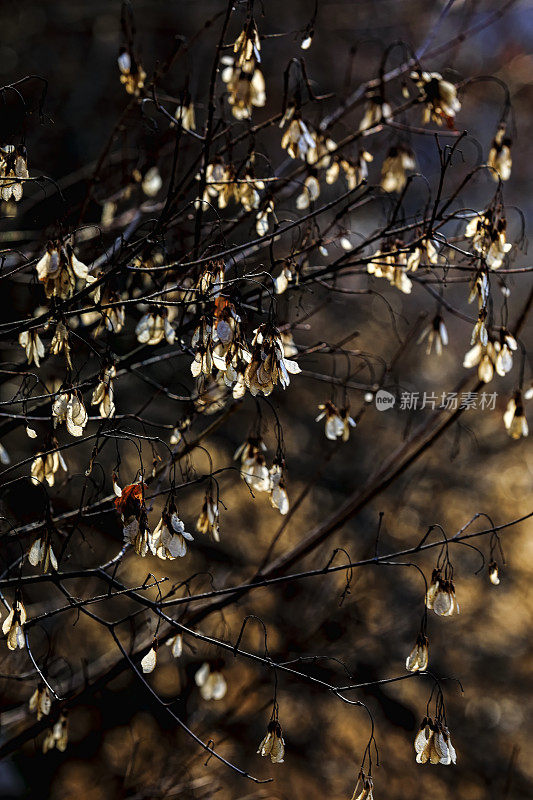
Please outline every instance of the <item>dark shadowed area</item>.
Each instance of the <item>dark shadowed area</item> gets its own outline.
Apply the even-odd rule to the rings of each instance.
[[[291,374],[288,390],[239,399],[215,382],[200,390],[191,374],[197,311],[178,306],[201,273],[196,261],[258,239],[256,211],[210,199],[198,240],[197,196],[212,66],[226,11],[225,0],[133,0],[135,50],[148,78],[161,77],[139,100],[120,83],[117,56],[124,41],[119,0],[19,1],[0,7],[0,143],[26,144],[30,179],[19,203],[1,203],[2,333],[0,439],[12,460],[0,475],[2,623],[21,585],[27,614],[31,649],[0,650],[0,797],[98,800],[175,798],[207,800],[300,800],[351,797],[369,740],[375,800],[519,800],[533,796],[532,612],[533,523],[530,517],[501,531],[501,543],[491,530],[532,513],[533,452],[530,438],[511,439],[501,419],[515,390],[532,386],[530,237],[533,211],[533,3],[486,0],[319,0],[310,49],[299,47],[315,11],[313,0],[266,0],[254,3],[267,99],[245,120],[235,120],[220,74],[215,85],[212,152],[239,165],[241,179],[251,154],[263,201],[273,185],[277,222],[289,228],[270,244],[225,258],[249,342],[256,327],[268,320],[292,335],[301,374]],[[424,125],[409,70],[387,84],[383,101],[407,109],[363,141],[352,140],[364,116],[364,94],[326,131],[354,163],[363,147],[373,155],[366,186],[340,203],[348,184],[324,180],[325,169],[291,159],[280,144],[285,72],[291,58],[303,58],[314,100],[300,79],[304,117],[313,131],[361,86],[406,62],[414,51],[422,52],[421,65],[457,85],[462,108],[448,126]],[[174,483],[179,516],[194,536],[183,559],[140,558],[130,547],[107,573],[156,604],[165,595],[166,614],[204,637],[184,636],[182,655],[176,659],[164,641],[171,628],[148,607],[98,574],[80,574],[115,557],[123,543],[123,525],[113,506],[113,473],[121,487],[133,484],[142,468],[149,479],[146,502],[153,531]],[[467,299],[475,273],[464,232],[467,219],[491,205],[505,209],[511,250],[499,271],[490,271],[489,324],[517,333],[513,369],[485,384],[463,364],[479,308]],[[88,292],[73,306],[46,297],[34,269],[48,242],[74,232],[77,257],[89,265],[116,246],[106,266],[120,264],[111,287],[128,311],[121,336],[98,332],[99,311]],[[440,229],[438,266],[418,267],[409,294],[368,272],[369,255],[397,239],[375,234],[404,224],[406,242],[422,235],[439,189],[442,158],[456,146],[440,197],[455,214]],[[278,582],[231,597],[185,600],[187,596],[248,583],[335,514],[352,497],[355,507],[319,541],[272,576],[367,560],[365,566]],[[262,436],[269,465],[283,451],[290,513],[283,517],[264,493],[242,481],[234,452],[247,437]],[[425,620],[425,581],[449,556],[460,614],[443,617],[428,611],[429,673],[408,673],[404,663]],[[458,764],[416,764],[413,743],[424,715],[433,712],[441,690]],[[27,704],[39,681],[33,658],[59,695],[49,719],[56,720],[64,698],[68,706],[68,747],[42,753],[47,721],[38,728]],[[29,366],[19,342],[19,322],[49,313],[39,332],[48,349],[58,322],[69,324],[73,366],[67,370],[64,355],[44,358],[40,370]],[[30,526],[52,517],[60,570],[76,573],[66,581],[18,584],[19,576],[39,574],[24,559],[36,536]],[[90,417],[82,443],[52,425],[50,396],[67,383],[80,385]],[[142,344],[135,327],[151,307],[145,298],[178,280],[170,320],[177,334],[152,348]],[[398,144],[413,151],[412,178],[404,195],[379,189],[382,162]],[[91,405],[92,376],[113,358],[117,364],[114,429]],[[512,142],[512,177],[499,185],[484,166],[503,112]],[[29,481],[30,464],[55,433],[69,470],[58,470],[54,487]],[[317,405],[329,402],[348,407],[356,423],[347,441],[328,441]],[[276,698],[285,744],[283,765],[257,755]],[[208,486],[220,493],[220,543],[194,530]],[[320,231],[297,220],[316,206],[296,203],[308,175],[320,177]],[[173,171],[178,126],[171,122],[178,102],[187,95],[195,106],[197,137],[184,131]],[[202,698],[196,676],[204,662],[223,674],[228,690],[220,700]],[[424,445],[445,395],[472,403]],[[439,357],[417,340],[437,314],[445,321],[449,342]],[[154,637],[161,637],[153,672],[114,668],[126,652],[138,668]],[[281,264],[298,262],[301,275],[284,294],[271,292]],[[269,783],[254,783],[197,746],[175,717],[239,769]],[[489,531],[484,536],[412,553],[430,528],[425,544],[452,537],[468,525],[466,533]],[[223,43],[232,44],[243,28],[249,4],[236,2]],[[75,602],[97,597],[84,608],[107,619],[127,621],[111,634]],[[351,250],[362,260],[337,274],[325,267]],[[375,403],[378,390],[392,394],[395,406],[383,412]],[[162,179],[155,192],[143,191],[148,170]],[[239,646],[259,660],[233,651],[246,616],[251,615]],[[185,187],[166,209],[166,196],[181,180]],[[500,585],[489,581],[490,561],[498,561]],[[532,401],[523,402],[533,425]],[[288,79],[290,101],[296,67]]]

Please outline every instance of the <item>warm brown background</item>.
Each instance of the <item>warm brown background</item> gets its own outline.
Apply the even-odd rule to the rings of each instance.
[[[203,703],[191,684],[194,671],[209,651],[188,648],[178,664],[164,651],[150,681],[167,700],[179,696],[178,710],[205,740],[212,737],[225,755],[259,776],[275,775],[276,782],[260,789],[205,759],[127,675],[71,715],[71,740],[67,753],[43,755],[32,743],[0,767],[0,796],[97,800],[168,797],[227,799],[349,797],[369,731],[366,714],[281,675],[278,696],[287,745],[286,764],[273,767],[254,754],[268,721],[272,684],[267,671],[226,658],[228,695],[221,703]],[[437,675],[460,678],[465,695],[454,681],[446,681],[449,722],[458,755],[457,767],[416,766],[412,742],[429,694],[430,681],[414,679],[368,690],[360,695],[375,715],[381,766],[375,773],[375,800],[460,798],[464,800],[517,800],[533,795],[531,676],[531,524],[527,522],[503,534],[507,565],[499,587],[492,587],[476,553],[459,546],[453,554],[461,617],[430,620],[431,666]],[[0,82],[7,83],[32,72],[49,80],[45,125],[32,121],[27,136],[31,172],[61,178],[75,201],[79,188],[66,177],[95,160],[125,100],[115,61],[120,38],[118,2],[17,2],[0,10]],[[341,531],[334,540],[354,557],[371,555],[379,510],[385,512],[381,547],[388,552],[413,544],[430,524],[439,522],[451,535],[476,512],[487,512],[498,524],[530,512],[533,456],[529,441],[510,442],[500,418],[517,376],[513,374],[489,387],[499,393],[496,413],[471,412],[398,482]],[[316,654],[341,658],[359,682],[400,675],[417,630],[422,607],[422,581],[414,569],[383,567],[356,572],[348,599],[340,608],[341,577],[296,584],[274,591],[259,590],[239,607],[205,623],[205,631],[235,639],[245,613],[258,613],[269,627],[270,652],[281,660]],[[357,46],[352,75],[354,86],[375,75],[384,44],[399,39],[421,44],[442,4],[396,0],[345,2],[321,1],[315,41],[306,58],[318,91],[342,93],[351,46]],[[510,85],[515,113],[514,173],[504,196],[530,219],[533,152],[530,131],[533,96],[533,5],[521,1],[498,23],[426,66],[455,70],[458,78],[494,73]],[[293,545],[320,517],[336,507],[402,439],[408,422],[418,424],[423,415],[369,410],[348,444],[344,445],[281,539],[279,550]],[[281,519],[262,496],[253,502],[233,472],[222,478],[224,503],[221,547],[199,546],[188,562],[170,565],[173,580],[194,571],[211,570],[218,586],[245,578],[261,560]],[[292,498],[296,497],[332,447],[314,421],[317,404],[329,396],[329,386],[303,378],[293,380],[292,391],[274,396],[284,426]],[[350,330],[358,330],[357,347],[389,359],[398,345],[383,303],[336,295],[311,329],[295,334],[299,344],[339,340]],[[139,2],[134,5],[145,67],[169,54],[173,34],[191,35],[223,5],[221,1]],[[441,360],[427,359],[413,346],[397,365],[401,386],[427,391],[451,390],[464,371],[461,364],[471,331],[464,323],[447,318],[451,342]],[[458,121],[473,137],[463,148],[467,164],[478,159],[477,141],[485,154],[500,113],[501,90],[489,83],[470,90]],[[54,629],[54,648],[79,670],[78,649],[88,645],[100,657],[109,652],[110,642],[83,618],[76,624],[74,614]],[[282,84],[281,65],[299,50],[291,35],[263,43],[270,114],[280,109]],[[311,15],[311,2],[268,0],[261,31],[279,33],[301,29]],[[216,467],[226,465],[248,429],[241,413],[215,436],[210,445]],[[201,104],[214,37],[206,35],[190,58],[192,96]],[[411,298],[387,291],[403,335],[422,309],[433,311],[432,301],[418,293]],[[449,38],[468,12],[474,21],[500,5],[492,1],[459,3],[440,31],[438,42]],[[28,697],[34,686],[2,680],[1,703],[8,717]],[[436,175],[434,146],[429,136],[412,141],[421,168],[430,178]],[[98,524],[105,541],[94,555],[115,553],[121,530],[110,514]],[[24,218],[24,229],[39,232],[54,215],[41,200]],[[126,567],[129,580],[142,582],[148,569],[163,575],[160,564],[130,557]],[[476,183],[464,204],[485,203],[495,188],[484,175]],[[308,669],[332,683],[345,680],[339,664],[325,661]],[[190,492],[181,502],[180,512],[190,528],[199,510],[200,493]],[[179,414],[164,401],[151,407],[152,417],[171,423]],[[519,307],[528,276],[514,283],[510,316]],[[28,496],[11,495],[9,503],[31,515]],[[322,566],[331,553],[331,543],[305,563]],[[345,118],[335,135],[354,129],[361,111]],[[259,634],[252,626],[245,638],[249,649],[262,648]],[[28,442],[11,438],[12,455],[25,455]],[[28,311],[28,298],[19,291],[14,298],[18,313]],[[176,70],[169,81],[169,91],[182,89],[183,75]],[[326,372],[332,363],[318,358],[306,368]],[[0,672],[12,672],[12,656],[1,655]],[[354,230],[376,224],[375,218],[354,219]],[[448,296],[465,308],[463,286]],[[433,555],[418,559],[428,576],[433,565]],[[272,137],[270,157],[277,164],[282,154]],[[77,556],[88,558],[91,529]],[[353,395],[352,409],[359,412],[363,398]],[[321,297],[303,297],[304,311]],[[515,265],[528,265],[528,255],[520,252]],[[158,377],[171,382],[174,376],[163,368]],[[343,375],[346,366],[339,358],[336,373]],[[515,233],[518,219],[508,212]],[[209,585],[199,577],[196,589]]]

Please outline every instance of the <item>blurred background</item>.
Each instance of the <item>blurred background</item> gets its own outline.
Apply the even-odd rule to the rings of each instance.
[[[213,739],[221,754],[258,777],[274,776],[275,782],[259,787],[237,776],[198,750],[128,672],[71,711],[69,748],[42,755],[40,738],[0,764],[0,796],[7,798],[216,798],[220,800],[350,798],[370,731],[366,713],[300,681],[279,674],[277,696],[287,749],[285,765],[273,765],[255,754],[270,717],[273,683],[270,671],[187,640],[179,661],[164,646],[149,682],[203,740]],[[479,552],[457,545],[451,555],[461,615],[448,619],[429,617],[430,666],[443,679],[449,726],[458,755],[456,767],[416,765],[413,742],[431,691],[431,680],[422,677],[367,688],[356,694],[374,714],[380,766],[374,770],[375,800],[457,796],[464,800],[515,800],[533,796],[531,641],[533,538],[530,520],[502,534],[505,557],[500,586],[491,586]],[[48,175],[63,188],[64,205],[47,180],[28,188],[17,218],[0,220],[2,240],[13,246],[46,241],[55,221],[83,199],[90,174],[128,100],[118,78],[116,59],[121,40],[120,2],[21,1],[0,8],[0,83],[8,84],[30,74],[49,81],[41,122],[39,116],[40,83],[30,84],[26,95],[33,112],[24,124],[31,176]],[[269,651],[279,661],[321,656],[298,667],[330,683],[349,682],[339,658],[358,683],[402,675],[423,614],[424,583],[415,568],[379,566],[356,570],[345,600],[343,574],[259,590],[202,623],[202,631],[234,642],[246,614],[258,614],[268,627]],[[373,555],[379,513],[384,512],[379,547],[390,553],[415,544],[431,524],[439,523],[451,536],[479,511],[500,524],[530,512],[533,453],[528,439],[510,441],[501,417],[517,381],[517,365],[487,389],[498,394],[494,411],[469,410],[414,466],[301,565],[303,569],[324,566],[335,547],[344,547],[353,559]],[[283,426],[291,502],[313,481],[312,489],[275,544],[275,554],[290,548],[339,505],[431,413],[427,410],[378,412],[357,390],[350,391],[351,411],[360,422],[345,445],[326,441],[322,423],[314,423],[318,404],[332,397],[332,387],[316,375],[346,375],[345,357],[306,356],[305,373],[271,398]],[[388,287],[378,296],[335,293],[315,287],[279,302],[279,314],[295,325],[294,340],[301,347],[347,339],[363,365],[357,380],[371,387],[410,334],[389,376],[392,391],[450,392],[466,372],[462,364],[472,327],[445,313],[451,343],[440,358],[426,355],[413,334],[422,314],[433,316],[436,302],[420,289],[408,297]],[[399,39],[419,48],[445,4],[405,0],[320,1],[313,44],[304,56],[315,91],[337,95],[308,113],[314,123],[359,84],[377,75],[384,48]],[[515,2],[498,21],[423,64],[457,80],[492,74],[508,84],[512,100],[513,174],[504,191],[511,240],[531,232],[533,144],[529,133],[533,100],[533,2]],[[263,560],[282,519],[264,495],[254,500],[234,470],[221,475],[221,542],[196,541],[187,559],[170,563],[128,555],[119,574],[132,585],[142,584],[148,572],[178,581],[196,572],[192,592],[248,579]],[[301,33],[313,15],[313,2],[270,0],[254,12],[261,33],[268,102],[253,117],[258,123],[281,110],[284,67],[292,55],[300,56]],[[141,61],[148,74],[172,52],[175,35],[190,39],[226,5],[219,0],[137,1],[133,3]],[[158,163],[164,181],[168,173],[172,136],[151,124],[125,114],[104,178],[89,205],[86,221],[100,222],[103,203],[132,170]],[[90,620],[71,611],[45,631],[36,630],[34,650],[44,658],[53,649],[50,674],[78,673],[88,652],[103,663],[114,654],[113,645]],[[485,158],[506,99],[500,85],[481,80],[466,91],[456,127],[469,131],[457,160],[459,177]],[[188,84],[202,126],[209,69],[221,19],[216,19],[164,79],[166,92],[176,98]],[[97,563],[115,554],[122,535],[119,519],[108,512],[72,535],[69,552],[70,565]],[[227,467],[254,420],[255,401],[246,397],[248,413],[232,415],[208,441],[214,468]],[[437,32],[435,46],[499,10],[501,3],[458,1]],[[1,721],[10,736],[22,722],[33,682],[0,678]],[[203,701],[193,681],[201,662],[223,655],[228,691],[223,701]],[[24,522],[37,518],[43,498],[26,484],[14,484],[3,497],[3,513]],[[70,508],[78,494],[87,457],[74,450],[68,459],[70,476],[55,488],[54,509]],[[35,286],[21,281],[4,294],[4,319],[17,319],[34,309]],[[177,392],[190,380],[189,358],[178,358],[145,373]],[[433,183],[440,173],[434,138],[410,135],[420,171]],[[117,407],[139,407],[152,397],[152,388],[131,377],[117,387]],[[460,200],[465,208],[483,207],[494,196],[495,184],[481,171]],[[354,239],[381,224],[389,208],[384,198],[350,220]],[[188,409],[159,396],[147,411],[154,424],[175,425]],[[509,320],[516,319],[530,285],[529,275],[507,276]],[[202,486],[179,493],[180,515],[191,531],[204,499]],[[283,160],[278,130],[268,131],[261,143],[267,172]],[[372,143],[371,181],[379,181],[379,166],[394,137],[386,132]],[[332,134],[338,139],[357,129],[362,113],[360,106],[342,119]],[[132,448],[120,451],[122,484],[133,478],[138,465]],[[263,405],[263,431],[271,459],[275,453],[274,418]],[[13,460],[28,455],[24,433],[5,438]],[[463,283],[448,289],[447,300],[471,315]],[[263,632],[251,624],[242,646],[262,654]],[[186,476],[208,470],[207,457],[195,454],[183,469]],[[438,552],[434,550],[415,559],[429,579]],[[29,589],[26,605],[33,614],[47,607],[40,594]],[[14,656],[1,649],[0,674],[14,676]],[[366,277],[342,278],[338,287],[352,291],[368,285]],[[513,254],[515,267],[529,265],[525,238]],[[119,343],[125,353],[135,342],[131,321]],[[147,614],[137,635],[152,636],[155,623]],[[5,137],[17,123],[8,107],[3,118]],[[7,361],[21,360],[16,342],[4,354]],[[423,207],[426,197],[421,182],[412,207]],[[392,68],[405,58],[399,47],[387,62]],[[236,15],[227,40],[238,34],[242,16]],[[521,333],[525,348],[532,343],[530,325]],[[101,468],[109,487],[111,457]],[[488,560],[488,540],[476,542]],[[286,219],[294,215],[294,202],[287,200]],[[30,666],[20,653],[20,676]],[[12,396],[14,384],[7,384],[2,399]],[[113,608],[131,609],[126,598]]]

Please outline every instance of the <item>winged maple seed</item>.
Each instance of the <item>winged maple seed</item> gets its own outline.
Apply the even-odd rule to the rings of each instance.
[[[456,764],[456,753],[451,741],[449,730],[440,720],[425,717],[422,722],[414,744],[416,755],[416,762],[422,764],[429,763],[433,765],[440,764],[445,765]]]
[[[492,169],[492,177],[497,183],[499,180],[506,181],[510,179],[512,167],[511,140],[507,133],[506,123],[501,122],[499,126],[492,142],[491,147],[487,161],[487,165]]]
[[[185,556],[187,552],[187,542],[193,541],[194,537],[185,530],[184,524],[178,516],[177,509],[171,504],[168,508],[163,511],[162,516],[155,529],[153,535],[153,544],[155,549],[155,553],[159,558],[171,560],[176,558]]]
[[[220,700],[224,698],[227,691],[227,683],[217,663],[213,665],[206,662],[195,672],[195,681],[200,690],[200,694],[204,700]]]
[[[16,594],[14,602],[2,626],[2,631],[7,638],[7,646],[9,650],[23,649],[26,643],[25,640],[24,628],[27,618],[26,610],[18,593]]]
[[[52,703],[52,699],[48,687],[41,683],[35,690],[29,701],[29,711],[36,713],[37,721],[50,714]]]
[[[68,719],[66,713],[63,711],[51,729],[47,733],[43,741],[42,747],[43,753],[46,753],[54,748],[62,752],[66,750],[68,743]]]
[[[225,66],[222,72],[222,80],[227,84],[228,94],[228,99],[234,117],[240,120],[247,119],[251,117],[253,107],[263,107],[266,102],[265,80],[259,66],[261,59],[260,52],[261,48],[259,34],[254,20],[250,18],[234,44],[234,56],[224,56],[222,61]]]
[[[351,800],[373,800],[373,780],[371,776],[366,774],[361,770],[360,774],[359,774],[356,786],[352,796]]]
[[[120,81],[124,86],[127,93],[138,97],[144,88],[144,83],[147,77],[142,65],[138,62],[133,54],[125,46],[120,49],[118,60],[118,65],[120,73]]]
[[[75,390],[68,391],[59,393],[54,402],[52,409],[52,415],[54,427],[57,427],[60,423],[65,423],[68,431],[73,437],[79,437],[83,435],[83,432],[88,420],[88,416],[79,392]]]
[[[428,642],[427,636],[421,632],[417,637],[415,645],[413,649],[406,660],[406,669],[411,672],[423,671],[427,670],[429,661]]]
[[[424,106],[423,117],[424,124],[433,121],[441,126],[444,121],[449,128],[454,128],[456,114],[461,110],[461,104],[457,96],[457,89],[452,83],[443,79],[441,74],[437,72],[418,71],[411,72],[411,77],[421,92],[421,99]]]
[[[264,757],[270,757],[271,763],[284,763],[285,743],[283,738],[282,729],[276,718],[269,722],[266,736],[264,737],[259,746],[257,753]]]
[[[10,144],[0,147],[0,197],[6,204],[12,197],[15,202],[22,200],[24,182],[29,179],[29,174],[27,166],[27,153],[26,148],[22,145],[16,146]]]
[[[46,251],[36,265],[36,270],[39,281],[44,285],[45,294],[48,298],[57,297],[64,299],[71,297],[75,291],[77,279],[90,284],[96,280],[89,273],[88,267],[76,257],[72,245],[58,240],[48,242]]]
[[[150,553],[155,555],[155,546],[154,539],[149,527],[144,498],[146,486],[142,481],[126,486],[120,490],[114,478],[114,490],[116,495],[115,508],[121,516],[123,524],[123,538],[125,543],[132,545],[136,553],[142,557]]]
[[[327,401],[318,406],[320,412],[315,421],[320,421],[325,418],[325,434],[327,439],[334,441],[340,437],[344,442],[348,441],[351,427],[355,429],[356,425],[354,419],[350,416],[348,407],[343,408],[339,411],[333,402]]]
[[[456,600],[454,583],[451,579],[443,577],[440,569],[434,569],[432,575],[431,584],[426,594],[426,606],[440,616],[451,616],[455,614],[459,614],[459,606]]]

